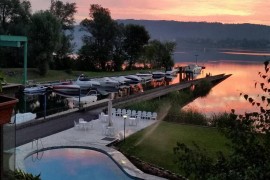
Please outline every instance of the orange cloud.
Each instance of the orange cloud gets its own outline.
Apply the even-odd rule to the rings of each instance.
[[[141,19],[164,20],[189,21],[203,21],[212,22],[235,23],[247,23],[266,24],[270,25],[270,18],[269,20],[270,12],[270,1],[268,0],[228,0],[224,1],[212,0],[161,0],[157,1],[147,0],[128,0],[130,1],[122,0],[91,0],[90,2],[85,0],[61,0],[64,2],[76,2],[78,9],[78,13],[76,14],[76,18],[79,23],[81,19],[88,18],[90,4],[99,4],[104,7],[109,9],[113,18],[116,19]],[[49,7],[50,1],[36,0],[31,1],[34,10]]]

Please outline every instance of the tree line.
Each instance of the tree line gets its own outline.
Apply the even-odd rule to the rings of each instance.
[[[128,69],[136,68],[137,63],[143,64],[144,68],[158,68],[162,67],[166,68],[171,66],[175,63],[172,58],[172,54],[176,46],[175,42],[152,40],[144,26],[132,24],[122,24],[112,19],[109,9],[103,7],[97,4],[90,4],[89,13],[89,17],[80,22],[81,31],[85,31],[87,35],[82,36],[83,45],[78,52],[78,57],[71,56],[76,45],[72,42],[75,23],[75,16],[77,12],[76,3],[67,3],[57,0],[52,0],[49,10],[43,10],[31,13],[31,3],[27,0],[2,0],[0,3],[0,35],[7,35],[28,36],[28,67],[38,68],[40,75],[46,75],[49,69],[64,70],[106,71],[121,71],[124,67]],[[14,48],[0,47],[0,54],[1,60],[0,67],[22,67],[23,61],[23,48]]]
[[[265,39],[261,39],[255,40],[249,39],[243,38],[245,39],[237,39],[229,38],[218,40],[216,40],[208,38],[177,38],[176,40],[178,47],[178,48],[185,47],[185,48],[189,47],[193,47],[213,48],[235,48],[254,49],[266,49],[270,47],[270,40]]]

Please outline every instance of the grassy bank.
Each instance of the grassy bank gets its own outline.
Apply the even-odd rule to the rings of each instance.
[[[176,124],[162,121],[161,122],[145,129],[127,138],[125,142],[121,142],[118,146],[121,151],[130,156],[134,156],[139,158],[144,161],[154,164],[158,166],[169,170],[176,173],[181,173],[174,162],[174,158],[173,149],[176,145],[177,142],[181,142],[191,147],[194,142],[203,148],[207,150],[212,157],[215,157],[217,151],[221,151],[228,155],[229,149],[225,144],[229,142],[225,137],[218,133],[217,129],[197,126]]]

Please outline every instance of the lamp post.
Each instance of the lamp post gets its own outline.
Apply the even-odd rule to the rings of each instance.
[[[123,115],[124,121],[124,143],[125,141],[125,129],[126,123],[127,115]]]
[[[197,60],[198,54],[195,55],[196,59],[196,63],[197,65]]]

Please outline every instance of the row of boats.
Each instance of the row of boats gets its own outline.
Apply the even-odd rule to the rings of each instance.
[[[180,69],[172,68],[164,72],[163,71],[145,72],[136,73],[135,75],[128,75],[108,77],[94,78],[90,78],[82,74],[75,81],[71,81],[54,84],[45,85],[33,87],[28,87],[24,89],[24,94],[30,94],[45,93],[49,89],[59,94],[66,96],[78,96],[82,94],[81,91],[86,91],[92,89],[96,89],[100,93],[105,95],[111,92],[117,92],[121,88],[128,88],[137,84],[149,82],[153,80],[156,81],[162,81],[165,77],[169,78],[176,77]],[[185,68],[185,72],[191,72],[195,74],[200,74],[202,67],[195,65],[190,65]]]

